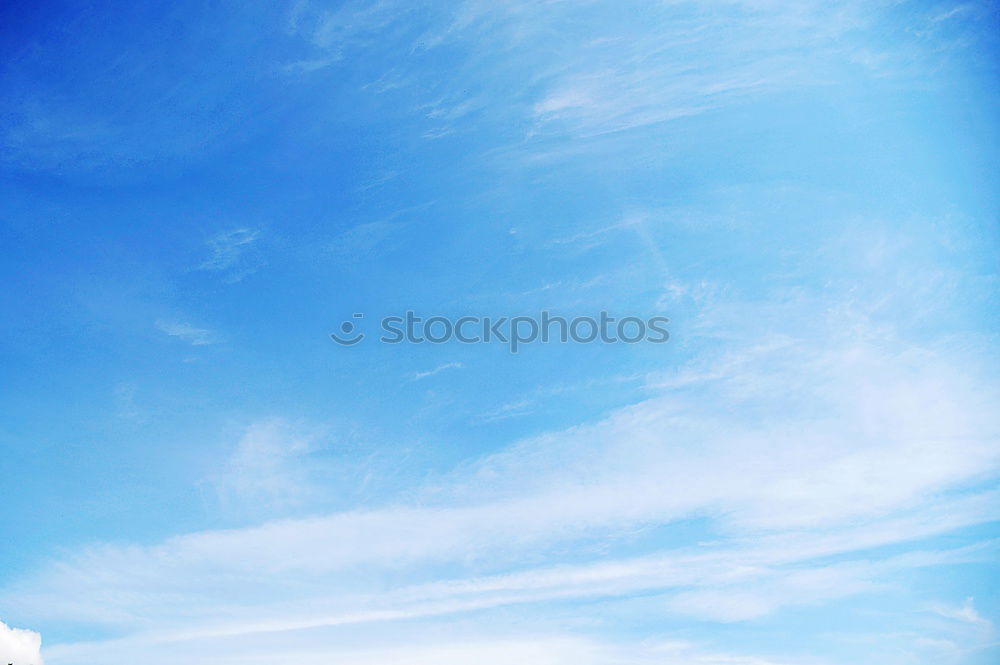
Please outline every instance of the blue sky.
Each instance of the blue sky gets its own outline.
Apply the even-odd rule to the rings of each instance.
[[[0,555],[0,656],[19,665],[249,664],[790,665],[987,665],[1000,657],[996,519],[1000,516],[996,329],[998,234],[998,6],[991,2],[757,0],[345,2],[7,3],[0,44],[0,277],[0,476],[4,483]],[[668,344],[533,344],[512,355],[504,344],[379,344],[377,320],[407,311],[451,317],[554,314],[670,317]],[[365,342],[341,348],[328,335],[360,312]]]

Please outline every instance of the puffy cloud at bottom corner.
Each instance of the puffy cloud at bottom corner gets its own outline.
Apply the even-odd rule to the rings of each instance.
[[[42,639],[39,633],[29,630],[10,627],[0,620],[0,661],[17,665],[45,665],[41,653],[41,645]]]

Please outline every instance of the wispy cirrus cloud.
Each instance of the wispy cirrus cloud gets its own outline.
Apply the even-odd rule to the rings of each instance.
[[[520,239],[556,237],[546,248],[589,254],[605,251],[623,273],[583,282],[548,255],[516,297],[550,303],[555,292],[588,293],[597,285],[613,301],[696,304],[670,360],[646,357],[645,372],[622,371],[622,381],[647,383],[630,393],[629,404],[596,398],[609,385],[596,378],[547,390],[526,382],[475,421],[460,449],[442,451],[434,469],[415,474],[388,493],[347,497],[349,481],[370,475],[364,450],[354,460],[326,456],[318,428],[251,416],[219,455],[207,481],[225,512],[186,533],[78,546],[4,582],[0,593],[20,624],[22,616],[61,628],[59,643],[48,651],[50,665],[181,663],[816,664],[728,646],[668,641],[687,618],[719,634],[728,626],[868,597],[939,567],[995,560],[995,544],[982,529],[999,517],[995,360],[982,341],[960,336],[962,325],[919,326],[928,320],[949,321],[961,279],[935,259],[905,260],[907,238],[927,231],[903,223],[903,234],[882,238],[877,230],[819,246],[813,235],[786,242],[815,219],[759,200],[783,198],[757,181],[770,163],[746,161],[737,170],[750,184],[708,188],[709,206],[681,204],[647,214],[640,199],[685,195],[675,184],[710,180],[702,163],[687,170],[656,131],[777,94],[837,86],[848,71],[865,98],[875,77],[890,77],[896,83],[911,75],[901,64],[923,24],[950,25],[968,12],[938,8],[908,12],[898,38],[867,47],[872,17],[898,3],[771,2],[771,0],[641,3],[465,1],[433,6],[398,2],[297,3],[287,21],[260,21],[283,32],[279,58],[254,42],[229,48],[219,70],[226,84],[206,95],[137,75],[121,86],[115,70],[95,79],[93,90],[130,91],[115,107],[143,109],[147,97],[172,109],[148,133],[145,112],[108,117],[41,107],[1,137],[18,162],[62,163],[74,153],[81,165],[175,155],[163,149],[176,128],[180,154],[204,154],[218,127],[243,127],[231,72],[281,73],[279,98],[252,108],[280,109],[288,101],[287,135],[272,142],[251,176],[270,174],[288,156],[348,144],[330,120],[365,127],[376,172],[399,174],[386,198],[373,199],[380,214],[420,180],[419,192],[453,200],[459,225],[437,227],[390,217],[345,228],[331,217],[329,197],[310,210],[322,222],[295,226],[321,242],[324,263],[355,264],[377,277],[383,252],[404,246],[396,232],[411,229],[414,252],[457,238],[468,264],[441,261],[429,284],[487,268],[480,281],[495,299],[498,235],[480,235],[493,215],[532,196],[524,210],[566,212],[566,229],[529,217],[497,223]],[[239,225],[210,236],[193,271],[237,283],[261,266],[262,230]],[[619,160],[644,166],[606,179],[603,160],[567,160],[566,182],[549,175],[506,181],[491,159],[518,153],[535,159],[578,157],[598,143]],[[515,427],[521,414],[546,414],[542,398],[560,391],[579,396],[585,415],[540,433]],[[922,605],[913,614],[982,634],[993,629],[972,603]],[[738,253],[713,253],[751,210],[770,218]],[[421,261],[400,263],[392,279],[364,280],[376,298],[428,267],[438,254],[421,251]],[[161,319],[160,332],[196,347],[218,342],[212,329]],[[965,634],[934,630],[919,635],[933,646],[960,653]],[[594,201],[623,211],[593,225],[576,216]],[[774,130],[741,114],[719,124],[734,133]],[[292,175],[303,181],[342,165],[305,159]],[[387,372],[414,382],[462,364],[435,359],[421,373]],[[677,232],[671,257],[657,234],[668,229],[716,233],[695,242]],[[299,382],[276,367],[257,386],[264,393]],[[490,201],[484,208],[465,200],[470,173],[491,182],[470,197]],[[567,181],[597,172],[604,199]],[[613,252],[616,240],[637,237],[642,251]],[[364,196],[382,196],[383,178],[359,185]],[[521,433],[497,443],[486,430],[494,425]],[[441,166],[440,155],[488,156]],[[614,624],[614,617],[633,610],[644,620]],[[288,333],[268,329],[262,315],[260,338]],[[129,413],[130,390],[121,391],[122,412]],[[558,365],[531,377],[549,382]],[[382,112],[391,130],[371,126]]]
[[[223,505],[229,510],[244,511],[249,507],[257,514],[288,509],[316,499],[319,489],[309,468],[309,456],[321,448],[322,430],[297,426],[280,419],[271,419],[248,426],[237,442],[219,474],[212,479]]]
[[[984,629],[992,631],[993,626],[992,622],[985,618],[976,610],[973,597],[965,598],[964,604],[957,606],[952,606],[940,604],[936,604],[929,607],[928,610],[936,614],[945,618],[967,623]]]
[[[377,220],[356,225],[336,235],[330,244],[330,251],[339,261],[355,263],[370,258],[378,253],[380,249],[393,248],[399,243],[393,243],[393,234],[397,232],[402,228],[402,224],[384,220]]]
[[[715,369],[591,424],[518,442],[415,491],[406,502],[238,529],[187,534],[151,547],[104,546],[81,553],[11,592],[22,615],[35,611],[137,631],[133,615],[160,622],[162,630],[136,640],[170,650],[215,635],[281,633],[332,626],[456,614],[497,607],[654,592],[667,594],[665,609],[723,623],[757,618],[794,605],[820,603],[873,590],[893,571],[984,557],[979,550],[912,551],[870,565],[863,552],[888,545],[896,546],[998,518],[996,497],[990,492],[963,494],[961,489],[995,473],[1000,459],[993,438],[997,423],[985,406],[991,390],[928,349],[893,349],[869,342],[835,343],[785,339],[776,344],[746,346],[739,364],[724,358]],[[710,517],[717,544],[711,548],[682,542],[645,556],[535,569],[524,560],[567,544],[609,539],[699,516]],[[353,577],[360,568],[401,572],[406,582],[385,586],[374,596]],[[76,663],[90,647],[65,645],[59,662]],[[437,581],[430,572],[444,563],[465,574]],[[212,622],[230,604],[230,623]],[[245,585],[265,570],[267,582]],[[103,599],[82,605],[72,598]],[[848,557],[832,565],[823,558]],[[268,432],[253,430],[248,441]]]
[[[442,364],[430,370],[417,372],[412,375],[412,380],[417,381],[433,376],[450,369],[460,369],[464,367],[464,364],[456,361]]]
[[[156,321],[156,327],[165,334],[176,338],[193,346],[202,346],[215,344],[219,342],[218,336],[210,329],[197,327],[187,322],[161,319]]]
[[[252,250],[260,235],[260,230],[242,227],[216,234],[207,240],[209,257],[197,266],[198,270],[224,273],[227,283],[235,283],[256,271],[263,263],[262,259]]]
[[[405,640],[387,639],[376,645],[360,647],[309,644],[294,650],[295,663],[301,665],[322,665],[332,662],[342,662],[360,665],[392,665],[402,662],[412,665],[439,665],[443,663],[473,663],[484,665],[508,665],[513,662],[522,665],[645,665],[653,662],[659,665],[790,665],[791,661],[740,655],[720,649],[710,649],[689,641],[673,640],[645,640],[637,644],[599,639],[553,630],[536,630],[526,635],[467,633],[443,639],[441,635],[408,635]],[[225,655],[215,656],[214,664],[268,663],[267,647],[259,644],[239,644],[232,642]],[[101,645],[95,645],[86,652],[92,657],[99,656],[110,665],[125,664],[134,654],[142,653],[135,644],[118,644],[113,652],[101,651]],[[153,649],[144,662],[158,665],[171,662]],[[203,648],[199,645],[190,650],[189,659],[197,659]],[[63,649],[56,649],[52,652],[61,659],[65,657]]]

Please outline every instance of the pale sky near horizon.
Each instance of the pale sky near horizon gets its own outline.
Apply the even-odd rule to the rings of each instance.
[[[24,665],[994,665],[1000,657],[997,323],[1000,114],[997,3],[911,0],[513,0],[92,3],[8,2],[0,9],[0,435],[0,660]],[[668,343],[529,343],[515,354],[501,343],[380,344],[378,319],[411,311],[427,316],[537,316],[543,309],[559,316],[669,317]],[[367,337],[349,348],[330,340],[347,320]]]

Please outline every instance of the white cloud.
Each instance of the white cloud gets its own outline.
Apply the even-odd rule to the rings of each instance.
[[[476,3],[480,17],[473,27],[489,22],[520,48],[531,48],[540,36],[548,47],[532,77],[541,93],[529,107],[534,121],[530,136],[594,137],[707,112],[762,93],[827,84],[836,78],[837,62],[856,47],[845,35],[864,24],[873,9],[854,2],[825,3],[707,2],[703,3],[663,3],[642,8],[643,29],[617,16],[602,16],[599,2],[573,8],[593,18],[591,29],[554,36],[544,28],[568,11],[567,3]]]
[[[414,373],[412,378],[416,381],[433,376],[443,371],[450,369],[459,369],[463,367],[462,362],[448,362],[440,365],[430,370]]]
[[[217,234],[208,241],[211,251],[211,255],[200,267],[206,270],[220,270],[233,267],[239,260],[244,249],[255,242],[259,234],[256,230],[245,228],[238,228],[233,230]]]
[[[208,329],[196,327],[189,323],[169,320],[158,320],[155,325],[160,331],[172,337],[175,337],[194,346],[198,346],[209,345],[217,343],[218,339],[214,332]]]
[[[479,419],[484,422],[493,422],[523,416],[532,413],[534,405],[533,401],[529,399],[519,399],[514,401],[503,404],[480,415]]]
[[[880,324],[873,307],[853,294],[863,286],[853,281],[846,300],[795,294],[765,302],[706,302],[698,332],[726,339],[725,352],[702,352],[683,367],[649,381],[649,398],[576,427],[528,438],[416,485],[392,499],[307,518],[268,521],[258,526],[184,534],[150,546],[103,545],[85,549],[3,590],[20,615],[111,626],[139,645],[178,655],[194,642],[383,623],[566,600],[660,594],[663,611],[715,621],[741,621],[874,590],[901,570],[984,558],[983,549],[909,551],[915,541],[998,518],[997,493],[974,489],[1000,469],[995,391],[976,348],[906,342],[898,329]],[[311,482],[313,438],[278,421],[257,424],[244,432],[219,482],[226,493],[265,505],[300,501]],[[646,529],[668,529],[676,521],[705,520],[710,544],[672,535],[640,556],[608,556],[603,549]],[[888,544],[905,552],[892,559],[867,563],[866,554]],[[65,662],[85,662],[86,645],[64,645]],[[572,547],[577,564],[551,565]],[[865,294],[882,304],[884,294],[874,286]],[[743,326],[754,320],[755,335]]]
[[[992,630],[992,622],[980,615],[974,606],[974,598],[968,597],[961,606],[956,607],[942,604],[933,605],[928,609],[933,613],[946,618],[966,623],[988,630]]]
[[[738,363],[726,357],[701,380],[688,376],[684,387],[615,412],[600,422],[526,440],[460,469],[396,505],[175,537],[153,547],[99,546],[74,556],[14,593],[22,612],[44,608],[44,614],[138,628],[133,617],[160,622],[168,635],[236,634],[436,615],[507,604],[687,588],[669,604],[673,611],[726,621],[748,619],[793,604],[814,603],[872,588],[887,567],[801,567],[816,558],[918,539],[997,517],[995,495],[950,496],[948,492],[997,471],[990,389],[928,351],[849,342],[819,348],[787,340],[780,344],[749,345]],[[529,554],[536,559],[554,546],[699,516],[712,517],[722,539],[716,547],[682,548],[655,556],[487,576],[379,588],[377,595],[355,576],[361,570],[417,581],[441,563],[482,571],[509,569]],[[309,445],[276,439],[274,426],[249,429],[236,454],[234,486],[279,497],[296,486],[284,464]],[[921,560],[901,560],[898,565],[928,565]],[[212,626],[222,613],[233,623]]]
[[[557,601],[661,594],[663,611],[722,623],[760,618],[789,607],[822,604],[849,595],[874,591],[901,570],[987,558],[984,549],[911,552],[873,563],[864,558],[874,548],[908,543],[997,518],[997,494],[968,492],[970,485],[996,474],[1000,457],[995,439],[994,391],[960,355],[909,345],[852,321],[851,334],[815,335],[827,322],[801,329],[780,312],[784,327],[801,335],[764,336],[727,353],[694,360],[687,368],[656,382],[658,394],[592,423],[517,442],[499,453],[474,460],[392,502],[307,518],[272,521],[254,527],[200,532],[174,537],[152,546],[106,545],[87,549],[4,591],[20,614],[114,627],[129,638],[112,644],[64,645],[48,654],[53,663],[85,663],[89,653],[164,653],[178,657],[206,643],[188,662],[224,662],[233,640],[287,634],[270,654],[297,654],[294,636],[306,631],[452,616],[511,605],[530,607]],[[240,439],[221,484],[228,492],[267,504],[298,500],[309,481],[311,439],[276,421],[250,427]],[[586,542],[614,543],[619,536],[692,518],[710,520],[714,543],[675,540],[639,557],[607,557]],[[579,565],[547,565],[548,554],[571,546],[578,550]],[[323,645],[300,652],[304,663],[329,653]],[[975,621],[972,606],[950,614]]]
[[[634,643],[619,643],[575,635],[536,631],[529,634],[511,635],[452,634],[443,639],[440,635],[414,636],[409,639],[387,638],[377,645],[366,647],[339,646],[328,642],[317,644],[301,638],[297,645],[289,644],[280,662],[298,665],[327,665],[331,663],[358,665],[466,665],[473,663],[480,665],[677,665],[789,665],[789,662],[712,650],[684,641],[644,640]],[[111,651],[96,645],[75,655],[56,647],[53,651],[65,665],[81,665],[96,657],[108,665],[123,665],[135,662],[136,654],[141,654],[141,662],[155,665],[177,662],[153,648],[144,652],[133,646],[121,644]],[[230,643],[225,650],[209,656],[200,651],[201,645],[184,653],[182,662],[199,665],[269,664],[275,662],[270,649],[262,650],[260,645]]]
[[[977,357],[926,343],[910,344],[865,317],[883,304],[875,297],[832,301],[825,292],[814,301],[715,303],[696,323],[696,333],[728,339],[728,354],[705,353],[675,374],[649,384],[652,397],[574,427],[515,442],[501,452],[474,460],[381,503],[302,518],[179,535],[151,545],[107,544],[83,549],[2,590],[20,613],[113,629],[127,637],[117,642],[56,647],[58,662],[255,662],[290,662],[413,663],[740,663],[763,665],[766,661],[663,645],[626,649],[571,637],[472,641],[385,648],[305,649],[288,636],[279,648],[249,653],[219,639],[446,615],[494,607],[656,592],[667,610],[712,621],[740,621],[872,590],[893,572],[980,556],[974,551],[935,551],[874,564],[862,560],[869,549],[888,544],[910,549],[912,541],[997,518],[997,494],[973,489],[998,473],[996,389],[977,372]],[[598,37],[581,45],[549,28],[571,2],[467,2],[444,33],[469,36],[493,56],[517,45],[533,76],[484,76],[476,66],[454,67],[426,120],[448,123],[427,134],[448,132],[509,107],[533,124],[504,122],[538,137],[605,135],[697,113],[778,88],[818,84],[851,45],[837,43],[856,22],[856,2],[826,10],[825,3],[736,2],[745,13],[734,23],[690,3],[664,3],[655,9],[690,6],[698,18],[686,24],[670,13],[655,16],[644,39]],[[226,500],[269,506],[306,505],[312,497],[315,439],[277,420],[250,426],[215,481]],[[398,3],[347,3],[334,13],[298,8],[288,29],[309,34],[322,56],[300,61],[292,68],[312,71],[341,60],[341,51],[399,20]],[[197,267],[237,280],[253,269],[258,231],[239,227],[209,239],[210,256]],[[624,534],[702,519],[713,543],[693,542],[673,533],[641,556],[609,555],[592,544],[612,548]],[[366,257],[383,248],[402,224],[379,221],[358,225],[335,238],[330,249],[342,259]],[[511,80],[531,98],[499,106],[466,90],[474,80]],[[158,321],[160,331],[197,346],[216,342],[214,332],[184,322]],[[641,217],[569,238],[564,242],[589,244],[624,226],[650,238]],[[938,606],[939,617],[985,626],[971,602],[961,608]],[[527,413],[536,403],[522,398],[485,415],[485,421]],[[891,247],[873,243],[863,257],[869,270],[894,260]],[[541,62],[524,56],[539,33],[545,50],[562,56]],[[498,40],[478,40],[483,23],[506,26]],[[548,554],[572,551],[578,564],[552,566]],[[696,292],[661,270],[672,294]],[[413,376],[418,380],[459,365],[451,362]],[[868,52],[860,59],[878,68],[887,58]],[[933,304],[922,281],[910,292]],[[654,242],[648,243],[660,268],[666,265]],[[819,561],[834,554],[848,562]]]
[[[319,449],[321,432],[317,429],[297,426],[280,419],[274,419],[250,425],[240,438],[220,473],[214,480],[224,507],[231,510],[240,507],[252,506],[257,514],[266,514],[301,505],[318,496],[319,490],[309,472],[308,456]]]
[[[198,270],[210,271],[224,273],[226,283],[236,283],[257,270],[262,264],[261,259],[250,251],[260,236],[260,230],[242,227],[219,233],[208,239],[208,247],[211,255],[198,266]]]
[[[0,661],[17,665],[45,665],[41,653],[41,637],[38,633],[28,630],[10,627],[0,620]]]
[[[341,262],[356,262],[369,258],[380,250],[393,248],[392,235],[399,230],[403,225],[382,220],[360,224],[338,234],[330,244],[330,250]]]

